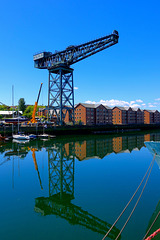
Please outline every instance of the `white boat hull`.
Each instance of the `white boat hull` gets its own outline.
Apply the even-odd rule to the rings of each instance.
[[[13,135],[13,139],[22,140],[29,140],[30,138],[30,137],[25,135],[21,135],[17,134],[18,135]]]
[[[44,139],[48,139],[49,137],[49,135],[44,133],[44,134],[39,135],[39,138]]]

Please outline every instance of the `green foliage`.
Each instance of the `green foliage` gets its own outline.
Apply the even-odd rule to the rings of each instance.
[[[46,120],[45,119],[46,117],[42,115],[43,116],[38,116],[40,120],[41,119],[42,122]]]
[[[0,110],[3,111],[8,111],[9,110],[7,106],[3,105],[0,105]]]
[[[17,109],[12,107],[8,110],[11,111],[17,111]]]
[[[25,110],[23,114],[23,116],[28,117],[26,118],[31,118],[32,116],[33,111],[34,107],[35,106],[28,106]]]
[[[39,108],[45,108],[45,106],[42,106],[38,105],[37,107],[37,111],[39,111]]]
[[[81,125],[82,125],[82,121],[80,120],[78,120],[78,124]]]
[[[20,111],[24,112],[26,108],[25,102],[24,98],[20,98],[18,102],[19,107],[19,111]]]
[[[2,117],[4,116],[0,115],[0,119],[4,118]]]
[[[32,116],[33,111],[34,107],[34,106],[31,105],[27,107],[24,112],[23,115],[24,116],[28,118],[31,118]],[[39,108],[44,108],[44,106],[37,106],[37,113],[39,110]],[[44,117],[43,115],[42,117]]]

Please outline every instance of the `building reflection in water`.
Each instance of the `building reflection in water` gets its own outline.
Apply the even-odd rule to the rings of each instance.
[[[75,142],[75,156],[79,161],[86,160],[92,158],[97,158],[102,159],[106,156],[112,153],[118,154],[119,153],[127,152],[129,153],[133,151],[134,150],[139,150],[144,146],[144,142],[147,141],[156,141],[160,140],[160,134],[158,133],[153,133],[155,134],[137,135],[119,137],[107,138],[103,138],[103,135],[101,138],[97,138],[90,140],[85,140],[81,142]]]
[[[41,197],[36,199],[35,204],[35,211],[39,212],[43,215],[48,215],[53,214],[61,217],[65,219],[72,224],[78,224],[86,227],[87,228],[104,235],[108,231],[111,226],[110,224],[96,217],[84,210],[80,207],[73,204],[71,202],[74,198],[74,166],[75,158],[81,161],[92,158],[99,158],[101,159],[108,155],[112,153],[129,152],[133,150],[140,150],[144,145],[144,141],[154,139],[155,135],[150,136],[150,134],[146,134],[148,135],[118,137],[112,138],[104,138],[104,137],[75,142],[71,142],[67,143],[64,142],[56,143],[53,147],[48,149],[49,182],[49,197]],[[115,239],[119,232],[119,231],[115,226],[108,237],[111,239]]]
[[[111,227],[111,225],[95,216],[84,210],[80,207],[73,204],[71,202],[74,198],[74,175],[75,153],[75,142],[69,143],[57,143],[52,147],[47,149],[48,153],[49,180],[49,197],[42,197],[36,198],[35,203],[35,211],[39,212],[43,215],[50,215],[52,214],[60,217],[66,219],[70,224],[74,225],[76,224],[84,226],[89,229],[95,232],[101,233],[101,234],[105,235],[106,231]],[[113,239],[118,235],[119,231],[115,226],[110,233],[108,238]]]
[[[54,140],[43,142],[40,141],[28,143],[24,146],[14,144],[14,146],[2,145],[0,148],[1,153],[5,151],[5,156],[8,160],[12,156],[17,156],[24,158],[32,148],[32,155],[36,170],[38,174],[39,181],[42,189],[42,184],[40,179],[40,175],[36,161],[35,152],[33,149],[39,151],[44,147],[48,153],[48,162],[49,184],[49,193],[48,197],[40,197],[35,199],[35,211],[39,212],[43,215],[49,215],[53,214],[62,218],[66,219],[69,223],[82,225],[91,230],[100,233],[104,235],[111,226],[110,224],[100,219],[70,202],[74,199],[74,180],[75,162],[75,158],[80,161],[95,158],[101,159],[112,153],[116,154],[126,152],[130,152],[134,150],[140,150],[144,145],[144,141],[156,141],[160,140],[160,134],[154,133],[155,134],[138,135],[134,135],[119,137],[121,136],[115,137],[97,136],[85,139],[81,138],[75,141],[71,139],[60,140],[58,138]],[[115,226],[110,233],[109,238],[114,240],[120,231]],[[4,164],[6,160],[3,161],[0,165]]]

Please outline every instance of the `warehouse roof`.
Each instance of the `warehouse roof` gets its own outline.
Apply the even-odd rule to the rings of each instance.
[[[12,115],[12,114],[17,112],[18,111],[0,111],[0,115]],[[21,111],[19,111],[20,114],[23,114],[23,112]]]
[[[95,104],[81,103],[79,103],[74,106],[77,107],[78,105],[82,105],[83,106],[86,108],[96,108],[95,105]]]
[[[107,109],[111,109],[111,108],[105,105],[101,104],[94,104],[82,103],[78,103],[77,105],[76,103],[74,107],[76,107],[81,104],[83,106],[86,108],[96,108],[101,105],[105,107]]]
[[[121,110],[123,110],[127,111],[129,109],[125,109],[128,107],[122,107],[116,106],[111,109],[118,108]]]
[[[154,113],[158,110],[149,110],[145,109],[144,111],[147,111],[151,113]]]

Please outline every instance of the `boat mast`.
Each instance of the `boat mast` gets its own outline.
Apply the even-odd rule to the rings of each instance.
[[[18,135],[19,133],[19,104],[18,106]]]
[[[12,110],[14,106],[14,85],[12,85]],[[14,117],[14,110],[13,112],[13,119]]]
[[[14,105],[14,85],[12,85],[12,118],[14,118],[14,109],[13,111]],[[12,133],[13,135],[14,127],[13,122],[12,124]]]

